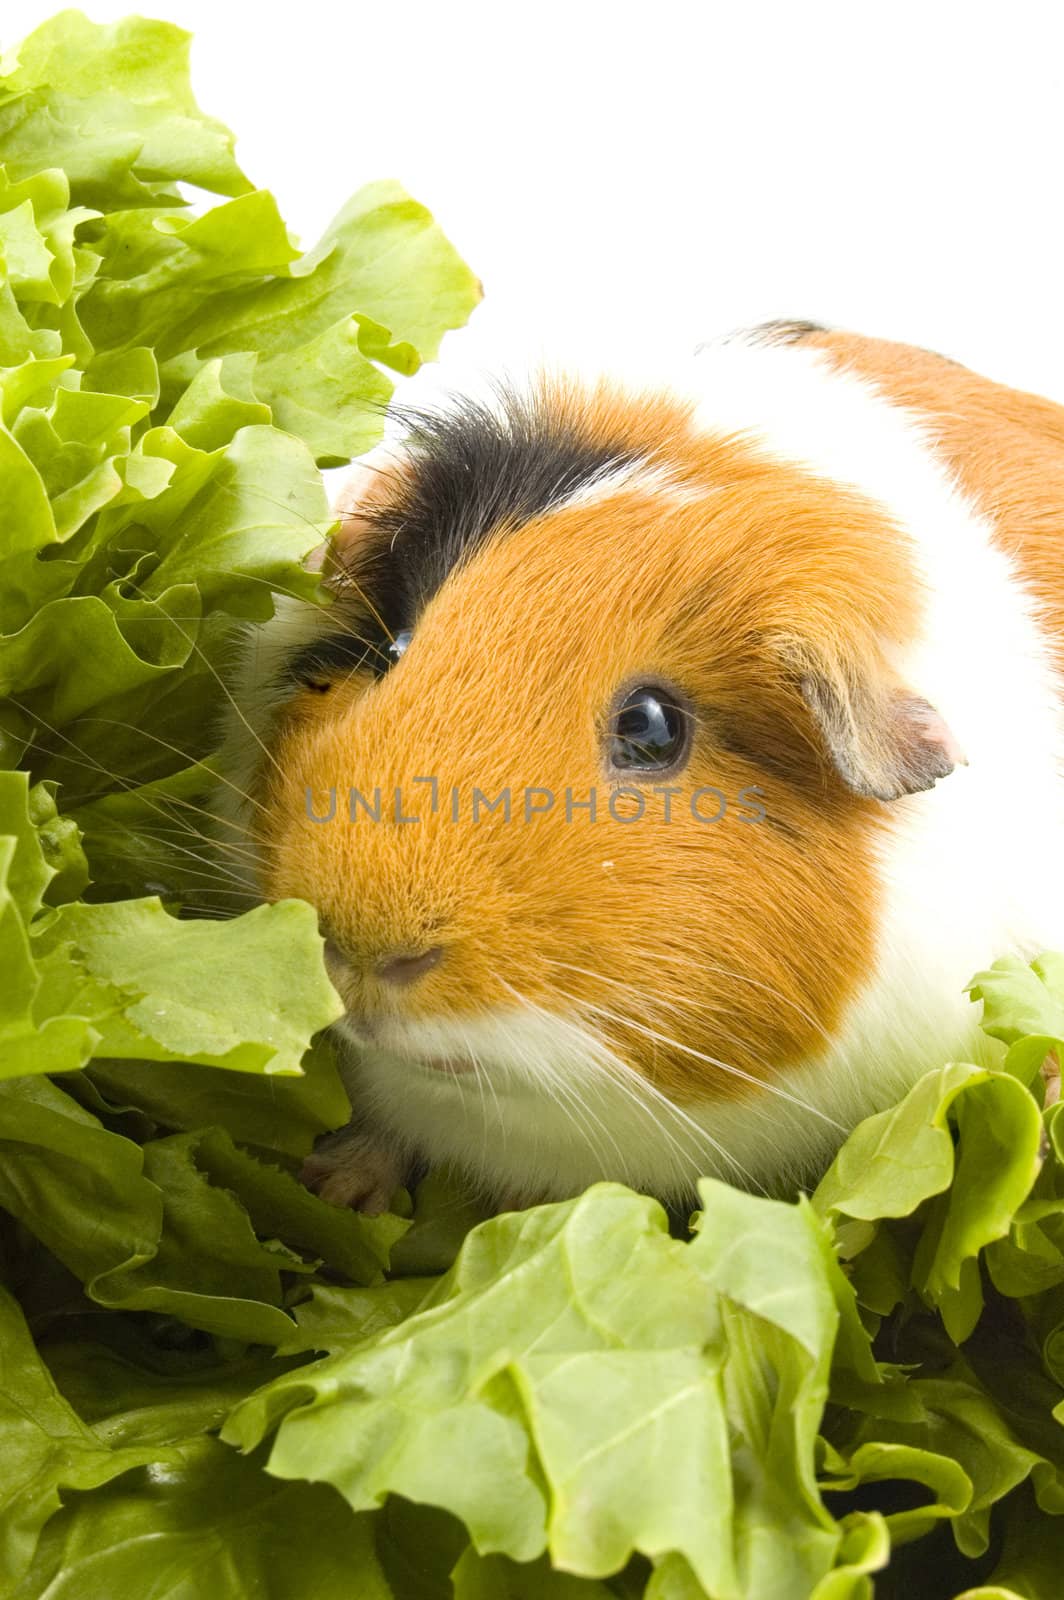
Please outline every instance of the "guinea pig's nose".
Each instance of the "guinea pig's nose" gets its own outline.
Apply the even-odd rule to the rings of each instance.
[[[375,969],[378,977],[388,983],[400,986],[411,984],[434,968],[442,959],[444,951],[442,946],[437,945],[421,953],[392,952],[379,959]]]

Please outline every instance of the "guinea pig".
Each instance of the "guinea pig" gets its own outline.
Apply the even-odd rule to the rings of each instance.
[[[928,351],[792,322],[719,340],[650,384],[549,374],[487,386],[407,419],[399,441],[363,468],[326,563],[327,607],[289,601],[249,637],[235,675],[218,813],[253,853],[254,892],[268,901],[300,896],[318,909],[327,971],[347,1010],[335,1030],[354,1115],[307,1159],[303,1179],[330,1201],[376,1211],[425,1162],[458,1169],[500,1206],[569,1195],[604,1177],[685,1204],[701,1174],[780,1194],[815,1179],[856,1121],[895,1102],[921,1073],[950,1059],[993,1063],[1001,1049],[982,1035],[966,984],[994,958],[1064,945],[1064,408],[995,383]]]

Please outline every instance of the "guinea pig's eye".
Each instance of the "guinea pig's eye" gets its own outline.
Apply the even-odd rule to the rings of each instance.
[[[404,629],[397,633],[387,646],[388,654],[397,661],[407,650],[412,639],[412,630]]]
[[[612,769],[661,772],[678,768],[686,757],[690,742],[690,714],[663,685],[637,686],[628,692],[614,710],[608,736],[607,754]]]

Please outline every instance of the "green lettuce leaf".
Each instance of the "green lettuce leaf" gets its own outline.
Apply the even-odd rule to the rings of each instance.
[[[843,1534],[821,1502],[815,1476],[815,1443],[839,1317],[834,1273],[823,1227],[807,1206],[787,1207],[706,1182],[701,1230],[689,1246],[670,1237],[661,1208],[614,1185],[598,1185],[579,1200],[485,1222],[469,1236],[454,1267],[413,1316],[316,1365],[285,1376],[236,1408],[222,1436],[248,1450],[277,1428],[269,1471],[334,1484],[357,1512],[372,1510],[390,1493],[443,1508],[466,1523],[477,1551],[525,1563],[548,1551],[553,1566],[589,1579],[621,1570],[637,1550],[662,1565],[658,1589],[671,1593],[685,1569],[707,1594],[804,1596],[832,1569],[843,1547]]]
[[[114,1596],[147,1594],[149,1580],[152,1600],[201,1600],[208,1595],[275,1600],[351,1600],[398,1600],[377,1561],[369,1519],[353,1516],[338,1495],[323,1485],[280,1483],[207,1436],[181,1447],[164,1473],[144,1469],[120,1477],[90,1497],[73,1495],[48,1527],[30,1572],[12,1595],[13,1600],[29,1600],[46,1592],[55,1600],[114,1600]]]
[[[158,1459],[158,1450],[133,1445],[113,1450],[99,1440],[60,1394],[40,1357],[15,1299],[0,1287],[0,1342],[3,1352],[3,1384],[0,1388],[0,1436],[3,1440],[3,1474],[0,1486],[0,1571],[6,1584],[18,1578],[31,1561],[39,1531],[61,1504],[61,1490],[92,1490],[134,1467]]]

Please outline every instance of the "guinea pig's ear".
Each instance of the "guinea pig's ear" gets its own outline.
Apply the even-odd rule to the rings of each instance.
[[[953,732],[933,705],[887,671],[848,670],[837,664],[815,664],[807,658],[798,670],[798,685],[841,780],[855,793],[887,802],[928,789],[967,761]]]

